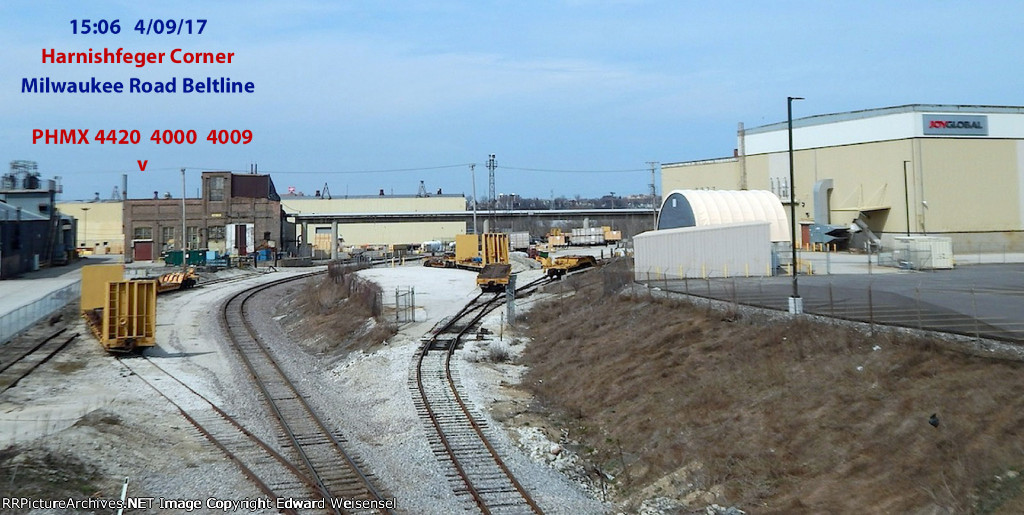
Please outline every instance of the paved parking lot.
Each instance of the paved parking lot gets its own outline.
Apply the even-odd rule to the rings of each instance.
[[[804,312],[880,324],[926,329],[1012,342],[1024,342],[1024,263],[965,265],[951,270],[921,271],[898,271],[894,269],[873,267],[872,273],[834,273],[830,275],[801,275],[798,279],[799,294],[804,300]],[[667,290],[780,310],[788,310],[788,299],[792,292],[792,276],[766,278],[747,278],[668,280],[653,280],[649,285]]]

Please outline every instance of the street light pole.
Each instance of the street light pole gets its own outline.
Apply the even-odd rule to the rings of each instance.
[[[82,207],[81,209],[83,212],[83,239],[82,246],[87,247],[88,238],[87,225],[87,214],[90,207]]]
[[[905,198],[906,220],[907,232],[906,234],[909,238],[911,229],[910,222],[909,199],[909,190],[908,179],[907,164],[911,161],[907,160],[904,160],[903,163],[904,181],[905,191]]]
[[[793,141],[792,104],[793,100],[802,100],[805,98],[799,97],[787,97],[788,143],[789,141],[789,188],[791,220],[792,279],[792,295],[789,299],[789,312],[793,314],[799,314],[803,313],[802,298],[799,296],[798,287],[797,254],[796,247],[796,233],[797,227],[795,206],[796,202],[795,191]]]
[[[183,272],[187,270],[187,250],[186,227],[186,204],[185,199],[186,191],[185,172],[186,168],[181,168],[182,192],[181,210],[182,216],[182,236],[181,240],[182,264],[182,268]]]

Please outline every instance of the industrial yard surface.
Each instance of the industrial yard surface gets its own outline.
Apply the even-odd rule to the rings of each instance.
[[[489,420],[514,472],[549,513],[704,513],[712,504],[757,513],[1018,513],[1023,511],[1021,429],[1024,424],[1024,399],[1019,394],[1022,363],[976,356],[968,342],[818,321],[700,302],[696,305],[646,288],[621,289],[629,274],[613,266],[569,277],[517,303],[525,318],[509,328],[499,309],[482,322],[490,333],[455,353],[461,380],[480,415]],[[38,498],[116,497],[126,476],[132,496],[233,499],[258,496],[254,486],[172,408],[120,362],[86,335],[0,398],[0,492]],[[282,364],[303,379],[304,395],[323,410],[406,513],[448,513],[460,508],[426,441],[408,386],[410,364],[423,335],[477,294],[473,273],[411,266],[363,270],[356,275],[379,285],[386,300],[398,290],[415,288],[414,320],[395,327],[386,319],[377,322],[319,278],[275,289],[256,303],[258,330],[278,347]],[[173,294],[159,299],[158,346],[146,352],[162,366],[253,427],[267,441],[276,441],[268,418],[220,334],[216,309],[232,293],[303,270],[290,270]],[[541,273],[519,267],[521,283]]]

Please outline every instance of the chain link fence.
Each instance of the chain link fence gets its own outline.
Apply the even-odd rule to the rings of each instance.
[[[415,322],[415,291],[413,287],[407,288],[396,288],[394,294],[394,301],[395,321],[397,324]]]
[[[64,307],[71,302],[79,298],[81,285],[80,280],[72,284],[50,293],[43,297],[1,316],[0,317],[0,344],[5,344],[13,338],[34,324]]]
[[[1024,308],[1015,307],[1024,301],[1024,286],[1011,282],[1023,274],[1014,270],[993,270],[986,276],[947,272],[938,272],[877,275],[815,276],[800,276],[797,281],[805,313],[866,323],[929,330],[1010,342],[1024,342]],[[792,276],[750,278],[680,278],[666,274],[646,273],[636,280],[635,286],[684,294],[698,299],[706,299],[783,311],[788,311],[788,300],[792,292]],[[1012,267],[1016,265],[992,265],[998,267]]]

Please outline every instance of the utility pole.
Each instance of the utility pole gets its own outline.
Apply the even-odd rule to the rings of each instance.
[[[182,261],[182,268],[183,272],[187,270],[187,251],[186,228],[186,206],[185,197],[186,193],[185,168],[181,167],[182,193],[181,207],[182,221],[182,237],[181,241]]]
[[[496,204],[495,181],[494,172],[496,168],[496,158],[495,154],[490,154],[487,164],[487,167],[489,171],[489,191],[490,213],[490,222],[493,232],[496,222],[495,212]]]
[[[653,221],[653,229],[658,230],[658,207],[656,203],[656,189],[655,174],[656,166],[660,164],[659,162],[649,161],[645,163],[649,165],[651,173],[651,180],[650,185],[652,209]]]
[[[475,185],[475,163],[468,165],[470,166],[472,186],[473,204],[472,202],[473,218],[473,231],[474,235],[478,235],[477,220],[477,197]]]
[[[737,137],[738,141],[737,148],[737,160],[739,161],[740,169],[740,190],[747,190],[748,188],[745,148],[745,130],[743,122],[738,123]]]

